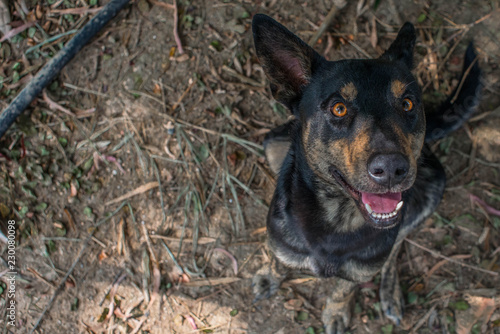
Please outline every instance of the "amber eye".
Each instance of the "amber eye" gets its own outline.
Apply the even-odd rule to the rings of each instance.
[[[333,114],[338,117],[343,117],[346,115],[347,111],[347,109],[344,103],[338,102],[333,106],[332,111]]]
[[[410,99],[406,98],[403,101],[402,106],[404,111],[408,112],[412,110],[413,108],[413,103]]]

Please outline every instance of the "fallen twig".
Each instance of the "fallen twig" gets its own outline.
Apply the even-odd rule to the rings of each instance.
[[[106,206],[117,203],[129,198],[145,192],[159,186],[159,184],[157,181],[153,181],[139,187],[118,198],[115,199],[107,202],[105,205]]]
[[[199,237],[197,241],[198,245],[203,245],[213,243],[217,241],[217,239],[208,237]],[[153,239],[162,239],[167,241],[178,242],[180,241],[180,238],[171,237],[159,235],[150,235],[149,237]],[[183,239],[183,242],[186,242],[191,243],[195,241],[192,239]]]
[[[36,24],[34,23],[36,22],[28,22],[30,23],[23,24],[23,25],[13,29],[8,32],[1,38],[0,39],[0,43],[15,36],[29,28]]]
[[[479,204],[480,206],[484,208],[487,213],[500,217],[500,210],[498,210],[490,206],[484,201],[478,197],[472,194],[469,194],[470,198],[473,203],[475,202]]]
[[[332,7],[322,23],[316,32],[313,36],[309,41],[309,45],[314,46],[317,42],[321,36],[330,25],[333,20],[335,15],[340,9],[344,8],[347,3],[346,1],[342,1],[339,5],[340,6],[336,6],[332,4]]]
[[[238,79],[243,82],[253,86],[261,88],[266,86],[263,84],[257,81],[247,77],[243,75],[232,69],[226,65],[222,65],[222,70],[226,72],[230,75]]]
[[[91,14],[96,13],[102,10],[102,7],[95,8],[85,7],[80,7],[76,8],[58,9],[54,9],[50,10],[50,14],[58,14],[63,15],[72,14],[76,15],[87,14]]]
[[[493,272],[495,271],[488,270],[475,266],[467,264],[449,257],[443,255],[438,252],[421,245],[411,239],[405,238],[404,240],[413,245],[421,249],[430,253],[434,256],[442,258],[454,263],[470,269],[478,271],[489,274],[494,276],[498,276],[500,274],[497,272]]]
[[[178,13],[177,0],[174,0],[173,2],[174,16],[174,24],[173,22],[174,28],[173,27],[174,31],[173,30],[174,36],[175,42],[176,42],[179,53],[179,54],[183,54],[184,52],[181,41],[178,34]]]
[[[57,288],[52,283],[47,280],[40,274],[35,270],[33,268],[29,268],[28,266],[27,270],[30,272],[37,278],[48,286],[52,288]]]
[[[154,5],[158,5],[158,6],[170,9],[175,9],[174,5],[166,3],[159,1],[153,0],[148,1],[150,2]]]
[[[186,282],[182,283],[182,286],[191,287],[212,286],[214,286],[224,284],[228,284],[242,280],[240,279],[242,278],[234,277],[222,277],[220,278],[208,278],[194,281]]]
[[[437,306],[438,305],[433,305],[431,309],[420,319],[412,329],[410,332],[411,333],[416,333],[419,328],[428,320],[431,315],[435,310]]]
[[[236,259],[231,253],[224,249],[220,248],[214,248],[213,252],[214,251],[216,251],[220,252],[224,254],[231,259],[233,266],[233,270],[236,276],[238,273],[238,264]]]
[[[172,111],[176,111],[174,110],[180,105],[182,101],[194,85],[195,85],[196,81],[192,79],[190,79],[189,85],[186,89],[182,94],[175,104],[172,107]]]

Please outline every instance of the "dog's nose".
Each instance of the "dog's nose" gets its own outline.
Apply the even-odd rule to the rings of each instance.
[[[389,188],[402,182],[407,176],[409,168],[409,162],[404,156],[398,153],[391,154],[379,154],[372,157],[368,164],[368,171],[371,178],[377,183]]]

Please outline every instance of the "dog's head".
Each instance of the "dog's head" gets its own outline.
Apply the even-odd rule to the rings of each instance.
[[[289,108],[301,122],[301,142],[308,164],[319,178],[335,187],[340,187],[353,198],[367,221],[379,228],[389,228],[401,220],[402,194],[413,185],[417,172],[417,162],[424,142],[425,130],[425,119],[420,90],[411,72],[415,39],[415,31],[412,24],[406,23],[388,50],[379,59],[327,61],[282,25],[265,15],[256,15],[253,20],[253,32],[257,55],[271,83],[271,89],[275,98]]]

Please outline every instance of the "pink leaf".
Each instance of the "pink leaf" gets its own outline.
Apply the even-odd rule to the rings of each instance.
[[[36,23],[34,22],[30,22],[23,25],[13,29],[8,32],[1,38],[0,39],[0,43],[17,35],[27,29],[31,27]]]
[[[214,248],[214,251],[217,251],[222,253],[229,257],[231,259],[233,266],[234,273],[237,274],[238,272],[238,264],[236,258],[230,253],[226,250],[221,248]]]
[[[470,198],[473,203],[475,202],[479,204],[480,206],[484,208],[487,213],[500,217],[500,210],[498,210],[490,206],[484,201],[478,197],[472,194],[469,194]]]

